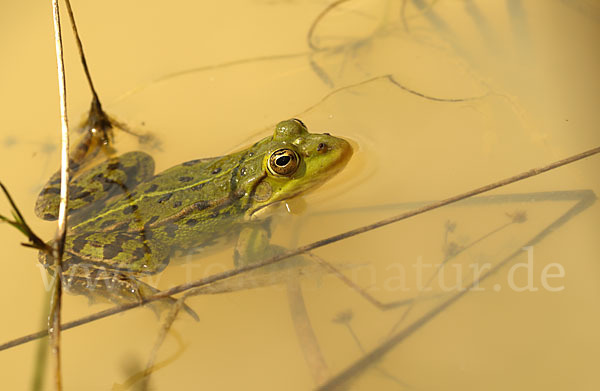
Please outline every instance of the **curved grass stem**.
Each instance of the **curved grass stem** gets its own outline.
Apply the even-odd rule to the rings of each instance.
[[[48,330],[50,337],[51,349],[54,361],[55,390],[62,390],[60,346],[62,290],[61,278],[62,258],[67,227],[67,215],[69,172],[69,134],[66,97],[66,83],[64,67],[63,50],[58,0],[52,0],[56,56],[57,58],[58,88],[60,100],[61,135],[61,178],[60,201],[58,221],[58,225],[53,246],[53,254],[55,270]]]

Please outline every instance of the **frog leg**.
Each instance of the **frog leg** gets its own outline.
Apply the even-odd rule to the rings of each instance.
[[[111,270],[101,266],[91,264],[84,261],[78,263],[71,258],[69,263],[65,264],[65,268],[63,272],[63,285],[66,291],[72,294],[83,295],[93,301],[99,299],[111,302],[118,305],[126,304],[134,302],[141,303],[147,298],[159,292],[159,290],[144,282],[138,279],[134,275],[123,272]],[[167,298],[149,303],[150,306],[157,314],[168,307],[176,303],[177,300],[171,297],[165,297]],[[199,316],[188,306],[184,305],[184,309],[197,321]],[[52,267],[48,267],[50,273],[53,273]]]
[[[154,173],[154,162],[152,156],[140,151],[134,151],[115,157],[110,158],[92,168],[83,170],[76,164],[72,167],[71,172],[74,178],[69,185],[69,198],[68,213],[71,214],[91,205],[100,206],[111,197],[122,194],[132,196],[133,189],[140,183],[152,177]],[[47,220],[57,220],[60,200],[60,172],[56,172],[49,180],[40,193],[36,202],[35,212],[38,217]]]
[[[236,267],[244,266],[266,260],[284,252],[286,249],[281,246],[270,244],[271,232],[270,227],[271,223],[270,218],[266,220],[250,223],[241,229],[234,251],[234,263]],[[268,271],[277,271],[294,266],[299,266],[305,263],[303,256],[295,256],[265,267],[263,270]]]
[[[237,268],[243,266],[258,262],[262,258],[267,259],[270,245],[269,243],[271,235],[270,230],[270,224],[267,222],[260,222],[246,226],[240,231],[234,251],[234,264]]]

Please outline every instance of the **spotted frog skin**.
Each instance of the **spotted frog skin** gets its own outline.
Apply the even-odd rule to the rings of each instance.
[[[111,158],[93,168],[79,173],[70,185],[69,208],[69,230],[66,238],[63,261],[63,282],[72,293],[87,294],[92,291],[113,301],[134,300],[156,291],[136,278],[157,273],[164,269],[176,253],[202,249],[227,240],[236,240],[245,229],[253,226],[264,217],[267,207],[311,190],[336,174],[345,166],[352,154],[352,148],[348,142],[330,135],[309,133],[301,120],[293,119],[278,123],[272,136],[264,138],[248,148],[226,156],[188,161],[154,175],[154,161],[148,154],[138,151]],[[39,217],[49,220],[56,219],[58,213],[60,177],[55,174],[41,192],[36,204],[35,212]],[[39,261],[51,270],[53,264],[44,253],[40,252]]]

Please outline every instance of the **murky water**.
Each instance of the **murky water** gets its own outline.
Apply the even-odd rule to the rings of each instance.
[[[355,147],[354,159],[339,176],[305,199],[308,208],[301,214],[285,216],[274,230],[274,242],[289,247],[304,244],[537,167],[599,145],[598,118],[600,53],[594,44],[600,32],[600,7],[589,1],[412,1],[346,1],[324,13],[306,41],[313,22],[329,5],[323,2],[257,1],[192,6],[189,2],[104,2],[94,5],[73,3],[93,76],[108,112],[137,129],[152,132],[162,141],[161,150],[150,150],[160,170],[190,159],[227,153],[268,134],[268,127],[280,120],[298,115],[312,130],[349,138]],[[318,380],[338,374],[471,283],[517,251],[509,263],[393,347],[363,371],[354,372],[349,389],[596,389],[595,363],[600,348],[598,311],[600,210],[593,200],[600,191],[600,158],[594,157],[481,196],[316,250],[316,254],[343,269],[346,276],[383,303],[417,297],[415,304],[382,312],[330,273],[315,272],[300,279],[302,295],[320,353],[310,350],[296,331],[299,320],[290,315],[289,287],[283,284],[225,294],[192,297],[187,303],[199,313],[200,323],[181,316],[156,357],[159,366],[149,382],[152,389],[312,389]],[[15,2],[2,4],[0,93],[2,118],[0,179],[9,187],[29,222],[46,238],[54,233],[54,225],[37,221],[32,212],[37,191],[58,166],[58,108],[50,6]],[[125,389],[148,359],[161,324],[148,309],[139,309],[67,331],[63,334],[64,389]],[[3,225],[2,342],[43,328],[45,287],[35,253],[18,245],[22,237]],[[232,267],[230,249],[203,259],[177,261],[151,282],[163,289]],[[4,389],[25,389],[32,383],[36,342],[0,352]],[[66,40],[69,99],[72,123],[79,121],[90,102],[70,35]],[[84,297],[66,296],[63,319],[70,320],[109,307],[104,304],[89,305]],[[130,136],[119,136],[117,147],[123,151],[140,148]]]

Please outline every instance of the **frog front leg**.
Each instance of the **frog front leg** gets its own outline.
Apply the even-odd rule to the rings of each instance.
[[[271,224],[271,218],[266,220],[249,223],[241,229],[234,251],[234,263],[235,267],[240,267],[264,261],[282,253],[286,250],[284,247],[276,245],[270,244],[271,234],[270,226]],[[263,270],[268,271],[280,270],[294,266],[303,265],[305,261],[302,256],[295,256],[265,267]]]
[[[80,171],[79,167],[75,166],[72,170],[72,174],[76,174],[69,185],[69,200],[68,211],[70,215],[92,205],[102,205],[107,199],[120,194],[129,195],[138,184],[152,177],[154,173],[154,162],[152,156],[140,151],[134,151],[107,160],[87,170]],[[38,217],[47,220],[57,220],[60,201],[60,172],[56,172],[50,179],[40,193],[36,202],[35,212]]]
[[[234,251],[234,264],[236,268],[255,263],[268,258],[270,253],[272,252],[270,243],[270,219],[267,220],[253,223],[241,228]]]

